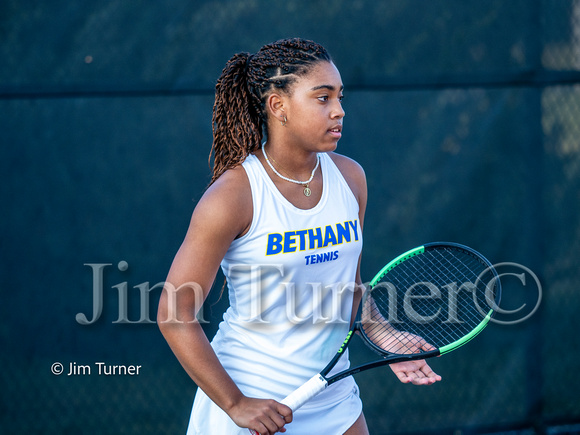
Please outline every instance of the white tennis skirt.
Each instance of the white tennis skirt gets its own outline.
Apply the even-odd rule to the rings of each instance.
[[[286,435],[301,435],[313,433],[344,434],[355,422],[362,412],[362,404],[359,394],[358,387],[352,377],[348,377],[329,386],[325,393],[335,389],[329,397],[340,398],[340,400],[327,401],[323,402],[315,401],[315,406],[306,404],[294,413],[292,422],[286,425]],[[249,430],[238,427],[224,411],[212,402],[202,390],[198,389],[195,398],[187,431],[187,435],[249,435]]]

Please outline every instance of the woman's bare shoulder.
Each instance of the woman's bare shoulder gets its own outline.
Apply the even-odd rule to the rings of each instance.
[[[237,237],[247,231],[252,221],[253,210],[252,195],[249,180],[244,168],[240,165],[223,173],[205,192],[196,206],[192,218],[201,223],[218,231]]]
[[[328,154],[338,168],[359,201],[366,201],[367,188],[366,181],[366,176],[363,167],[357,162],[351,158],[334,152]]]

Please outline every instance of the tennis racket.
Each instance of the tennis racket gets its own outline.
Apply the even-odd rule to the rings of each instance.
[[[386,264],[371,281],[364,294],[353,326],[335,355],[325,368],[281,401],[294,412],[310,399],[337,381],[365,370],[398,362],[431,358],[449,353],[467,343],[483,330],[499,305],[501,294],[501,286],[498,273],[487,259],[473,249],[456,243],[439,242],[426,244],[407,251]],[[330,376],[329,373],[342,356],[354,335],[358,335],[374,351],[379,354],[381,358]]]

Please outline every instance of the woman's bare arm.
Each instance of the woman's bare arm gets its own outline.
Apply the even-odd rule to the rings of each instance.
[[[194,210],[186,236],[172,263],[159,303],[158,324],[162,333],[181,364],[195,383],[241,427],[248,427],[266,435],[275,433],[291,420],[291,411],[286,407],[272,400],[259,400],[245,397],[222,366],[196,317],[212,286],[221,261],[232,241],[248,230],[252,217],[252,204],[250,187],[244,169],[240,167],[226,172],[205,193]]]

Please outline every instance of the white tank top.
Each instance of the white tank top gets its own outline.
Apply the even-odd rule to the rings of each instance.
[[[221,264],[228,285],[230,304],[212,344],[220,361],[241,390],[248,396],[280,400],[322,369],[335,354],[349,330],[355,278],[362,242],[358,203],[346,181],[330,157],[323,153],[320,162],[323,178],[323,191],[319,203],[313,208],[305,210],[295,207],[277,189],[257,157],[249,155],[243,164],[251,185],[253,208],[253,218],[249,231],[231,244]],[[316,415],[312,410],[333,407],[351,395],[356,387],[351,377],[330,386],[304,406],[304,412]],[[342,371],[350,366],[346,353],[332,372]],[[348,417],[351,425],[361,410],[354,407],[354,418]]]

